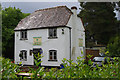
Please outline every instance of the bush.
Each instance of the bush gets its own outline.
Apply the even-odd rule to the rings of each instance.
[[[118,61],[114,60],[114,62],[111,62],[108,58],[109,63],[108,61],[108,64],[103,64],[102,62],[103,67],[99,67],[97,64],[96,67],[93,67],[93,63],[90,59],[88,62],[88,64],[84,64],[85,60],[81,60],[80,56],[79,58],[78,56],[77,63],[73,63],[72,61],[65,59],[63,59],[63,63],[64,67],[63,69],[56,69],[54,68],[50,69],[50,72],[46,74],[45,72],[46,77],[45,75],[44,78],[50,78],[48,79],[55,78],[59,78],[57,79],[62,78],[118,78],[119,75],[118,70],[119,70],[118,67],[119,69],[118,65]],[[71,67],[70,65],[71,62]],[[116,59],[115,57],[114,59]]]
[[[15,62],[10,60],[11,59],[6,58],[6,59],[2,57],[0,57],[0,61],[2,61],[2,66],[1,64],[2,67],[0,71],[1,75],[2,73],[2,78],[17,78],[17,76],[15,74],[20,71],[19,68],[19,66],[13,63]]]
[[[108,56],[120,56],[120,37],[118,36],[112,38],[107,46],[107,49],[109,52]]]
[[[120,59],[118,62],[118,58],[114,58],[114,61],[110,61],[109,57],[107,60],[108,60],[108,64],[103,64],[103,61],[102,63],[103,67],[99,67],[97,64],[96,67],[93,67],[93,63],[90,59],[86,65],[84,58],[82,61],[81,57],[78,57],[77,59],[77,63],[73,63],[73,61],[72,60],[68,60],[64,58],[62,61],[64,62],[62,63],[64,67],[65,68],[60,69],[56,68],[52,68],[47,71],[43,68],[45,67],[40,67],[36,70],[31,69],[30,73],[32,73],[34,74],[30,77],[33,78],[47,79],[51,79],[51,80],[55,78],[60,79],[65,78],[63,79],[68,78],[116,78],[120,77],[119,67]],[[2,70],[1,68],[2,73],[2,77],[5,78],[17,78],[16,73],[19,72],[19,66],[18,66],[13,63],[12,64],[10,59],[0,58],[1,61],[2,59]],[[39,65],[39,62],[36,62],[37,66]],[[39,76],[36,75],[40,74],[39,75]]]

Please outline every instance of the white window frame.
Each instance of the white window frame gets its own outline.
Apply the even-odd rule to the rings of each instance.
[[[49,59],[48,61],[57,61],[57,50],[49,50]],[[52,55],[52,59],[50,59],[50,58]],[[51,55],[50,54],[51,52],[53,54]],[[56,60],[55,57],[55,55],[56,56]],[[56,52],[56,55],[55,54]]]
[[[24,31],[20,31],[20,40],[27,40],[27,30],[22,30]]]
[[[48,38],[50,39],[57,38],[57,28],[49,28],[48,32],[49,34],[48,33],[49,37]]]
[[[20,56],[20,60],[23,61],[27,61],[27,51],[25,50],[21,50],[20,53],[22,56],[21,58]]]

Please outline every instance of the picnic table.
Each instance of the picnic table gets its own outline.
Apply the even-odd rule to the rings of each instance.
[[[18,78],[19,77],[22,76],[22,80],[23,80],[24,77],[29,77],[33,75],[33,73],[18,73],[16,74]],[[36,75],[39,76],[39,74]]]

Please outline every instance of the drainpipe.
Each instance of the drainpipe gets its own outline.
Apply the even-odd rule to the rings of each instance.
[[[71,80],[71,27],[69,27],[69,32],[70,44],[70,80]]]
[[[71,28],[69,26],[69,32],[70,44],[70,61],[71,59]],[[70,64],[71,66],[71,63]]]

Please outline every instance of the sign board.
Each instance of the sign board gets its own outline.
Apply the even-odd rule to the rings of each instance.
[[[79,38],[79,47],[83,47],[83,39],[81,38]]]
[[[33,37],[33,45],[41,45],[42,43],[42,38],[40,37]]]

